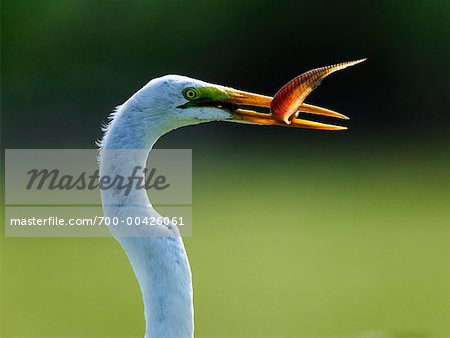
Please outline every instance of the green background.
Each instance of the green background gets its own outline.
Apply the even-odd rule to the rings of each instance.
[[[327,79],[306,101],[337,110],[351,117],[346,132],[325,132],[219,123],[183,128],[161,138],[159,148],[193,148],[193,237],[184,239],[193,269],[197,337],[450,337],[450,204],[449,145],[450,1],[19,1],[1,1],[1,68],[2,148],[93,148],[95,140],[101,137],[100,125],[110,111],[155,76],[174,73],[272,96],[290,78],[310,68],[368,56],[368,61]],[[55,337],[142,336],[144,329],[142,305],[138,286],[123,251],[113,239],[79,238],[1,238],[1,337]]]

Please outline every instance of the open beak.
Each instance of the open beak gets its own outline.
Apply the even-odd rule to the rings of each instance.
[[[288,124],[275,118],[271,113],[264,113],[242,108],[237,108],[232,110],[233,116],[233,120],[241,121],[245,123],[264,125],[277,125],[281,126],[322,130],[344,130],[348,128],[344,127],[301,119],[295,117],[290,120],[290,124]],[[243,107],[261,107],[270,109],[272,100],[272,97],[226,88],[225,90],[228,95],[228,99],[221,100],[233,106]],[[344,115],[328,109],[304,103],[302,103],[298,109],[296,116],[300,113],[306,113],[331,117],[348,120],[349,118]]]

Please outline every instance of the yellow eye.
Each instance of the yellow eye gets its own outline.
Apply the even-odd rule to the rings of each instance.
[[[198,94],[197,90],[194,88],[187,88],[183,90],[183,94],[186,99],[191,100],[197,98]]]

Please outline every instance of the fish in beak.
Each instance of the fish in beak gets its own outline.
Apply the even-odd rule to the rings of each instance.
[[[226,97],[220,100],[227,105],[230,105],[229,108],[233,115],[233,120],[241,121],[247,123],[265,125],[274,125],[321,130],[344,130],[348,128],[336,125],[317,122],[297,118],[300,113],[305,113],[319,115],[348,120],[347,116],[328,109],[304,103],[305,98],[319,85],[324,78],[334,72],[365,61],[367,59],[362,59],[356,61],[346,62],[334,65],[313,69],[294,78],[280,89],[273,98],[268,96],[261,95],[237,90],[225,87]],[[270,113],[263,113],[247,109],[244,107],[261,107],[270,109]]]

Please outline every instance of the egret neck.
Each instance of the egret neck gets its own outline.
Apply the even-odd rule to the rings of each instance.
[[[176,226],[168,226],[156,235],[144,228],[139,236],[122,236],[110,225],[110,230],[124,249],[132,266],[142,293],[146,325],[145,337],[160,338],[193,338],[193,293],[190,267],[182,239]],[[150,113],[140,105],[139,100],[132,97],[113,114],[112,120],[105,130],[105,135],[102,141],[99,159],[100,165],[100,176],[108,175],[112,178],[119,174],[127,178],[137,165],[145,169],[147,159],[152,147],[159,137],[174,128],[157,114]],[[132,189],[127,196],[116,188],[102,190],[102,200],[105,217],[118,217],[123,219],[129,215],[133,217],[156,217],[160,216],[152,206],[145,189]]]

